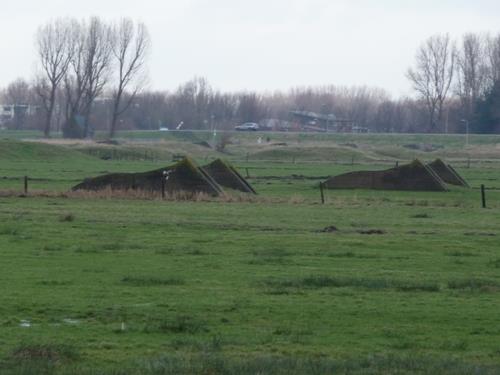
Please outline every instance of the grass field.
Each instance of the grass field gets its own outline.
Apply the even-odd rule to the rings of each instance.
[[[338,373],[361,374],[500,374],[500,168],[499,137],[472,136],[470,147],[464,148],[462,136],[392,136],[386,135],[309,137],[289,134],[259,145],[255,135],[237,135],[224,154],[196,144],[192,135],[154,141],[138,134],[122,134],[119,146],[91,143],[21,142],[22,134],[15,133],[0,142],[0,319],[0,374],[317,374]],[[64,193],[84,177],[115,171],[143,171],[171,164],[172,154],[187,153],[201,163],[222,156],[233,162],[260,193],[253,200],[163,201],[153,196],[146,199],[80,196]],[[445,193],[368,191],[326,191],[326,204],[320,204],[318,183],[327,176],[355,169],[383,168],[418,157],[428,161],[439,156],[448,159],[471,184],[471,189],[455,188]],[[487,185],[487,209],[480,208],[479,184]],[[28,197],[21,196],[23,175],[30,176]],[[419,149],[423,144],[435,146],[433,152]]]

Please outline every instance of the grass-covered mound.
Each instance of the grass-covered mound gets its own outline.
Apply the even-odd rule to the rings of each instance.
[[[116,190],[138,190],[161,191],[162,187],[162,180],[168,176],[165,185],[165,191],[171,193],[180,191],[194,193],[204,193],[212,195],[218,195],[222,192],[222,188],[204,171],[195,164],[192,160],[186,158],[173,165],[151,171],[136,173],[112,173],[88,179],[73,187],[72,190],[86,190],[95,191],[107,189]]]
[[[238,171],[232,166],[226,162],[220,159],[217,159],[201,168],[206,172],[221,186],[240,191],[247,193],[251,193],[256,194],[255,190],[252,187],[244,177],[240,175]]]
[[[11,140],[0,140],[0,158],[3,162],[34,161],[47,162],[65,160],[80,160],[85,159],[92,160],[92,157],[84,155],[78,151],[65,146],[50,144],[39,142],[27,142]]]
[[[418,159],[409,164],[380,171],[362,171],[350,172],[329,178],[325,183],[326,187],[332,189],[368,189],[391,190],[428,191],[446,191],[447,189],[443,181],[435,174],[431,168],[423,164]]]
[[[450,165],[446,164],[439,158],[434,161],[426,165],[429,167],[446,183],[453,185],[459,186],[468,187],[467,183]]]

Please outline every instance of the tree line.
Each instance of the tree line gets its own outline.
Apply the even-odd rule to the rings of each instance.
[[[110,119],[107,125],[110,137],[114,135],[119,119],[131,105],[144,85],[146,78],[145,69],[150,43],[150,39],[146,26],[126,18],[114,23],[107,23],[98,17],[93,17],[87,20],[79,20],[72,18],[59,19],[40,26],[35,37],[38,59],[37,68],[34,79],[29,83],[22,79],[18,79],[7,87],[3,94],[3,101],[12,104],[29,104],[40,108],[35,119],[37,127],[44,131],[45,136],[49,136],[54,127],[62,131],[65,137],[74,138],[85,138],[91,136],[93,130],[91,117],[95,111],[96,103],[105,98],[110,108]],[[23,125],[16,122],[17,126]]]
[[[172,91],[153,91],[147,89],[147,60],[151,44],[146,25],[125,19],[109,24],[94,16],[88,20],[62,19],[42,25],[37,32],[38,69],[33,80],[18,79],[3,89],[1,103],[28,104],[39,108],[33,114],[11,122],[10,128],[39,128],[48,137],[52,131],[61,131],[65,137],[91,137],[94,130],[106,130],[111,138],[118,129],[154,130],[163,127],[189,129],[230,129],[243,122],[261,122],[278,129],[289,129],[293,120],[289,111],[300,110],[326,114],[334,113],[339,118],[348,120],[373,132],[464,132],[467,125],[472,132],[491,133],[500,131],[500,34],[495,36],[470,33],[455,41],[447,34],[434,35],[423,42],[417,49],[413,66],[408,69],[406,75],[417,95],[409,97],[394,98],[384,89],[364,86],[348,87],[331,85],[294,88],[288,91],[262,92],[249,91],[225,92],[213,88],[205,77],[196,77]]]
[[[452,40],[448,34],[431,36],[417,49],[415,65],[407,71],[407,76],[426,110],[428,130],[433,131],[442,131],[448,123],[450,112],[461,118],[461,122],[471,124],[476,132],[489,133],[500,130],[500,117],[498,112],[500,88],[500,35],[495,36],[467,33],[458,41]]]

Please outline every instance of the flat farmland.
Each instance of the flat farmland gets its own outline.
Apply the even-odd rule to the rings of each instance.
[[[0,142],[0,366],[1,374],[212,374],[395,373],[494,374],[500,372],[500,185],[499,138],[472,136],[470,147],[464,147],[462,136],[327,136],[270,135],[233,135],[224,154],[196,143],[209,140],[209,135],[187,134],[154,141],[141,134],[122,134],[118,146],[87,143],[17,141],[18,133]],[[259,193],[256,197],[205,198],[193,201],[161,200],[158,195],[124,197],[81,195],[66,192],[83,178],[109,172],[144,171],[171,164],[173,154],[188,154],[200,164],[221,156],[233,163]],[[439,156],[452,164],[471,185],[471,189],[451,188],[449,192],[404,192],[357,190],[326,190],[325,205],[320,202],[319,183],[329,176],[353,170],[382,169],[417,158],[428,162]],[[487,209],[481,207],[479,185],[486,184]],[[21,194],[24,175],[30,176],[28,196]]]

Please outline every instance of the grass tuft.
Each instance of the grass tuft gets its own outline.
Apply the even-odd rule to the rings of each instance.
[[[470,279],[452,280],[448,282],[448,288],[456,290],[482,291],[495,291],[500,290],[500,283],[496,281],[492,280],[473,278],[468,278]]]
[[[179,334],[183,333],[190,334],[195,334],[209,331],[205,322],[198,319],[194,317],[187,315],[179,315],[172,318],[153,319],[147,322],[143,328],[143,332],[148,333],[172,333]]]
[[[496,258],[498,259],[490,260],[488,264],[490,264],[488,265],[494,268],[500,268],[500,258]]]
[[[299,279],[271,280],[265,281],[265,285],[269,287],[286,288],[294,288],[317,289],[329,287],[339,288],[348,287],[372,289],[376,290],[393,289],[406,292],[420,291],[427,292],[436,292],[440,290],[439,284],[432,282],[421,282],[406,280],[406,281],[386,279],[357,278],[353,277],[340,277],[318,276],[311,276]]]
[[[447,252],[446,255],[454,257],[473,257],[478,255],[471,252],[463,251],[457,251],[459,250],[455,251]]]
[[[185,280],[178,278],[164,278],[152,277],[144,276],[146,277],[138,276],[126,276],[122,278],[121,282],[127,284],[127,285],[143,287],[146,286],[160,286],[181,285],[185,285]]]
[[[425,213],[419,213],[421,214],[416,214],[409,217],[413,218],[431,218],[431,216],[429,214]]]
[[[39,361],[58,362],[62,361],[75,360],[79,358],[79,352],[74,346],[66,344],[32,344],[22,343],[13,350],[11,354],[11,359],[21,362],[30,361]]]
[[[75,220],[75,216],[71,213],[66,213],[62,215],[61,215],[59,219],[60,222],[73,222]]]

